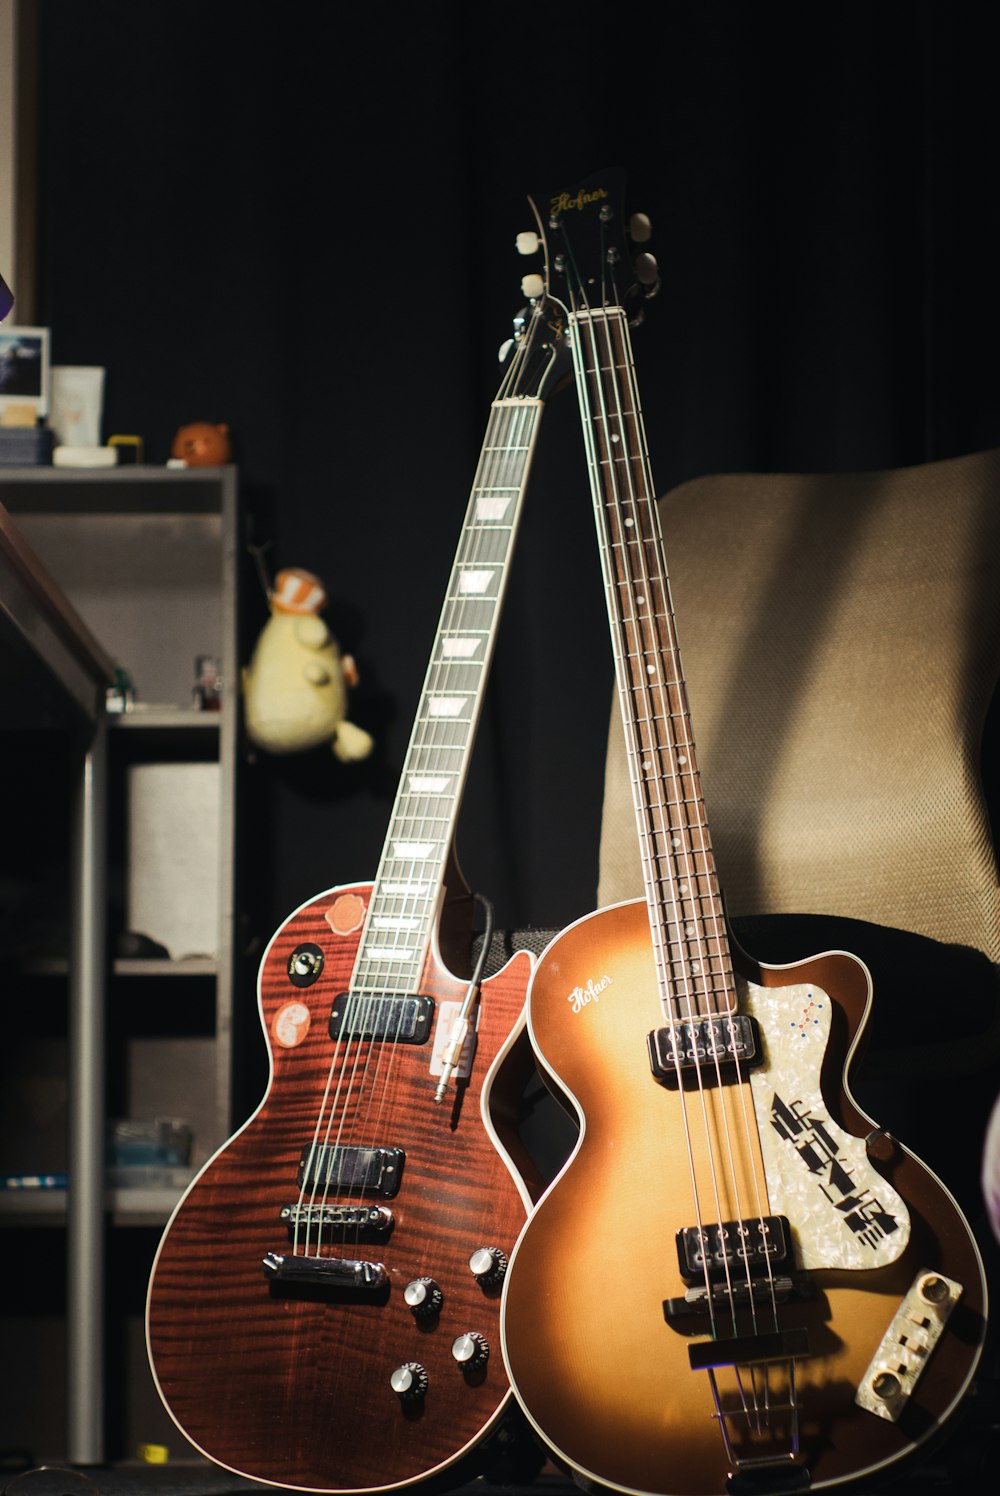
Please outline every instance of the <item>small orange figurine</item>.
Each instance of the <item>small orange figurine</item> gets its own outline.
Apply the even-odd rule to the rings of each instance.
[[[232,452],[228,425],[197,422],[180,427],[174,437],[170,457],[191,467],[218,466],[228,463],[231,459]]]

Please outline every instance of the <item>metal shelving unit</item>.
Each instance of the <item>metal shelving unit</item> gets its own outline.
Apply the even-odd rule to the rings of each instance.
[[[25,732],[54,731],[69,735],[79,765],[72,791],[71,914],[64,950],[21,950],[3,959],[22,1010],[41,1000],[50,1014],[66,1001],[64,1032],[46,1041],[65,1049],[67,1095],[64,1155],[38,1160],[31,1107],[4,1146],[0,1174],[17,1173],[20,1147],[29,1171],[68,1174],[68,1189],[0,1191],[0,1228],[66,1228],[67,1268],[65,1339],[67,1390],[65,1439],[46,1425],[46,1449],[81,1465],[105,1460],[105,1304],[103,1294],[109,1227],[151,1227],[165,1222],[181,1188],[108,1188],[105,1161],[107,1112],[137,1119],[176,1093],[196,1109],[194,1166],[224,1142],[232,1127],[232,1008],[236,938],[236,788],[238,753],[237,482],[235,469],[172,469],[135,466],[98,470],[0,468],[0,616],[7,731],[2,735],[23,774]],[[214,861],[206,871],[202,901],[215,900],[215,948],[190,955],[123,956],[114,952],[143,863],[158,847],[132,845],[126,815],[145,766],[174,766],[167,782],[184,786],[187,765],[212,791]],[[219,711],[193,710],[194,660],[205,653],[218,659],[223,682]],[[135,710],[106,715],[103,698],[118,666],[125,670],[135,687]],[[138,992],[142,1021],[129,1033],[127,1017],[109,1031],[108,1010],[129,1012],[117,996]],[[177,799],[163,808],[156,845],[167,844],[185,808]],[[20,1376],[51,1383],[52,1365],[27,1365]],[[165,910],[172,900],[168,857],[162,896]],[[44,851],[34,846],[29,864],[37,873]],[[191,1011],[197,1011],[196,1033],[182,1031]],[[24,1431],[16,1427],[4,1442],[25,1443]],[[147,1016],[162,1012],[163,1038]],[[44,784],[23,788],[44,801]],[[51,845],[53,861],[66,855],[66,847]],[[16,1077],[30,1095],[31,1074]],[[178,1005],[180,992],[198,994]]]

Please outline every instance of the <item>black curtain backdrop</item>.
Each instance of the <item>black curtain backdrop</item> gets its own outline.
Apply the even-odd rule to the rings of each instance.
[[[141,433],[151,462],[164,462],[177,426],[196,419],[230,423],[251,541],[267,545],[267,568],[305,564],[326,581],[331,625],[362,671],[351,714],[377,737],[374,759],[345,769],[325,751],[249,764],[240,860],[260,941],[302,900],[333,884],[374,874],[498,373],[496,354],[522,301],[515,233],[531,226],[526,195],[616,163],[629,173],[629,207],[650,214],[664,285],[634,345],[657,487],[716,471],[828,471],[912,465],[1000,444],[996,62],[991,7],[959,4],[670,4],[583,10],[569,6],[225,4],[172,0],[39,0],[40,322],[52,328],[54,362],[107,367],[106,433]],[[562,926],[594,906],[602,774],[613,671],[575,398],[567,391],[548,408],[457,842],[469,884],[494,899],[500,927]],[[247,650],[267,615],[263,593],[245,559]]]

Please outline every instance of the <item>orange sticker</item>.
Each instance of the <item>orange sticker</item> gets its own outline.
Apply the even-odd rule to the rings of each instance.
[[[291,1001],[282,1006],[274,1016],[271,1026],[272,1035],[277,1043],[283,1047],[290,1048],[297,1047],[305,1038],[310,1025],[310,1013],[308,1008],[303,1002]]]
[[[356,894],[346,894],[338,897],[326,913],[326,919],[333,931],[340,935],[347,935],[360,928],[364,920],[366,908],[364,900]]]

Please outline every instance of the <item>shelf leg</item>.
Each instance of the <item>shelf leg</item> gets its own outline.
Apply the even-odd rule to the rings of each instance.
[[[84,1465],[104,1463],[104,1207],[106,836],[106,726],[100,716],[92,737],[82,748],[74,805],[69,1013],[69,1103],[67,1456],[70,1463]]]

